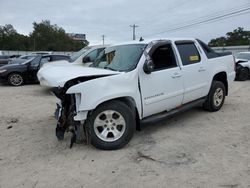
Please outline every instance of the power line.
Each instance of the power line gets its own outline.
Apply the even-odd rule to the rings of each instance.
[[[225,17],[219,18],[218,19],[209,21],[204,24],[209,23],[216,22],[222,20],[237,16],[241,15],[248,14],[250,13],[250,11],[245,11],[243,12],[242,12],[231,15]],[[177,31],[179,31],[187,29],[194,27],[195,26],[191,26],[186,28],[175,30]],[[196,26],[201,25],[205,23],[200,23],[195,25],[198,25]],[[174,32],[174,30],[172,31],[169,32]]]
[[[238,11],[231,13],[226,14],[219,16],[217,16],[213,18],[211,18],[201,21],[191,24],[186,25],[184,26],[171,29],[168,31],[174,31],[185,28],[200,24],[208,22],[215,20],[217,20],[223,18],[227,18],[225,17],[233,15],[244,12],[248,10],[250,10],[250,7],[239,11]]]
[[[136,27],[140,27],[138,26],[134,24],[135,25],[131,25],[129,26],[133,28],[133,40],[135,40],[136,39],[135,30]]]
[[[236,9],[230,9],[230,11],[227,10],[227,11],[228,12],[224,11],[226,13],[222,14],[218,13],[213,14],[213,16],[210,15],[196,19],[187,24],[179,24],[174,27],[171,28],[167,30],[161,32],[148,35],[146,35],[146,37],[156,35],[162,34],[168,32],[172,32],[174,31],[186,29],[197,25],[203,24],[209,22],[225,19],[231,17],[240,15],[244,13],[244,14],[249,13],[246,11],[250,10],[250,7],[244,8],[239,8],[239,7]],[[250,5],[249,3],[246,5]],[[182,26],[177,26],[180,25]],[[232,11],[233,10],[235,11]]]
[[[223,10],[218,12],[214,12],[208,15],[197,18],[198,19],[191,20],[187,23],[188,22],[182,23],[181,23],[171,26],[173,27],[177,27],[185,25],[183,24],[187,25],[185,24],[190,24],[196,22],[201,21],[205,19],[213,18],[217,16],[220,16],[224,14],[230,13],[236,11],[240,10],[238,9],[246,8],[246,6],[250,6],[250,3],[245,3],[247,4],[244,4],[240,6],[234,8]]]

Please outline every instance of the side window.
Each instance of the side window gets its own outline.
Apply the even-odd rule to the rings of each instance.
[[[177,65],[173,50],[171,45],[170,44],[167,44],[160,46],[156,48],[151,56],[152,59],[154,64],[154,69],[155,71],[165,69],[176,67]]]
[[[40,63],[40,67],[44,64],[50,62],[50,57],[46,56],[48,57],[42,57]]]
[[[42,64],[46,63],[50,61],[50,57],[42,57],[41,60],[41,64]]]
[[[184,66],[196,63],[199,63],[201,59],[200,60],[200,55],[194,43],[185,43],[181,44],[177,44],[177,48],[181,57],[182,63]]]
[[[103,52],[105,48],[100,48],[99,50],[98,48],[97,57],[99,56],[101,52]]]
[[[210,47],[200,40],[197,39],[198,42],[202,48],[206,55],[208,59],[219,57],[219,54],[218,54],[212,49]]]
[[[88,62],[94,62],[96,59],[98,54],[98,50],[95,50],[91,52],[86,56],[83,58]]]
[[[31,65],[34,66],[39,66],[40,58],[41,57],[36,57],[32,60],[31,61]]]

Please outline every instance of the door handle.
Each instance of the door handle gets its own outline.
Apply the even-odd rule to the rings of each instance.
[[[201,72],[206,71],[206,69],[202,67],[200,67],[198,71]]]
[[[175,72],[172,76],[172,78],[178,78],[182,76],[180,73]]]

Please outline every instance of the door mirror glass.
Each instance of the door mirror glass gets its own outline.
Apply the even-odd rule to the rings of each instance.
[[[146,74],[150,74],[153,70],[154,72],[154,64],[152,60],[153,59],[148,59],[150,60],[146,60],[145,65],[144,63],[143,69]]]

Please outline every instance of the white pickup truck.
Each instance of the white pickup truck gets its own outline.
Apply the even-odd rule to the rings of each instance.
[[[199,40],[187,38],[183,39],[176,39],[170,38],[165,39],[137,42],[131,42],[107,47],[94,64],[90,67],[82,67],[68,66],[46,72],[38,75],[39,80],[42,80],[42,85],[51,86],[54,93],[60,100],[60,114],[58,120],[56,131],[56,135],[59,139],[63,139],[65,131],[69,131],[73,132],[72,143],[84,134],[89,142],[96,147],[102,149],[119,149],[126,145],[132,137],[135,130],[140,130],[140,124],[143,122],[151,122],[152,120],[165,118],[176,113],[197,105],[203,105],[204,109],[211,111],[217,111],[222,107],[225,97],[228,93],[229,86],[235,78],[235,67],[233,55],[220,54],[216,53]]]

